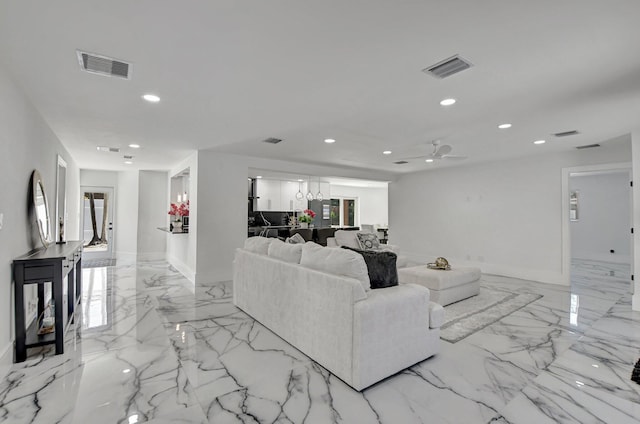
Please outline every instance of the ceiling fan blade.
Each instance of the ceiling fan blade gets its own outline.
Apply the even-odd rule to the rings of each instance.
[[[468,158],[467,156],[457,155],[445,155],[441,156],[441,159],[454,160],[463,160]]]
[[[452,147],[449,145],[442,145],[438,146],[434,154],[434,156],[439,156],[441,157],[448,154],[452,151]]]
[[[408,157],[400,158],[400,160],[410,160],[426,158],[432,158],[433,156],[429,154],[428,155],[424,155]]]

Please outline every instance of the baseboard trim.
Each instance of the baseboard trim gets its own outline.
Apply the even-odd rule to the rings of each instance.
[[[447,258],[453,267],[473,267],[480,268],[482,273],[502,276],[550,284],[561,285],[567,285],[565,281],[570,281],[561,272],[557,271],[541,269],[530,269],[515,267],[499,264],[495,264],[484,262],[468,261],[455,258]],[[430,255],[422,253],[418,254],[403,254],[401,251],[401,256],[406,256],[410,264],[427,264],[424,258],[433,257],[434,260],[438,255]]]
[[[8,374],[10,370],[13,363],[13,347],[14,343],[12,340],[3,350],[2,354],[0,356],[0,375],[4,379]]]
[[[610,254],[577,254],[571,259],[584,260],[588,260],[593,261],[613,263],[620,264],[631,264],[631,259],[630,255]]]
[[[173,256],[167,255],[166,260],[175,268],[186,278],[195,286],[196,279],[196,275],[194,271],[190,268],[183,262]]]

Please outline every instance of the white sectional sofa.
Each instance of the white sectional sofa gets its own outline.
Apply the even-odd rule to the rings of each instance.
[[[439,330],[443,317],[442,306],[429,301],[430,291],[422,286],[407,284],[381,289],[371,290],[364,260],[358,253],[348,250],[322,247],[311,242],[299,245],[291,245],[275,239],[252,237],[245,244],[245,248],[237,249],[234,262],[233,293],[234,304],[355,389],[361,390],[437,353],[440,345]]]

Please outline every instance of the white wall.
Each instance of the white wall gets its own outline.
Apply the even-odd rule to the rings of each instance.
[[[637,235],[640,230],[640,127],[632,132],[632,149],[633,179],[634,183],[633,188],[633,224],[635,232],[633,238],[633,250],[632,273],[640,269],[640,237]],[[634,285],[634,294],[632,300],[632,309],[640,312],[640,278],[635,278]]]
[[[630,143],[626,141],[605,143],[602,148],[543,155],[513,160],[454,167],[403,176],[389,186],[390,225],[389,230],[390,243],[401,245],[401,251],[415,261],[428,262],[439,256],[447,257],[455,266],[471,265],[478,266],[485,272],[560,284],[564,283],[562,264],[562,168],[589,164],[623,162],[630,157]]]
[[[571,176],[569,182],[569,191],[578,191],[578,220],[570,222],[571,240],[571,252],[573,258],[600,260],[621,263],[630,263],[631,223],[631,192],[629,171],[581,176]],[[614,250],[613,255],[609,250]]]
[[[175,166],[168,172],[165,184],[165,191],[168,196],[171,191],[171,177],[176,175],[189,167],[190,173],[188,193],[190,207],[189,234],[177,234],[165,233],[165,237],[167,248],[167,260],[187,278],[193,283],[196,282],[197,244],[199,230],[198,219],[198,153],[195,153]],[[168,228],[170,217],[167,213],[169,209],[170,203],[167,197],[163,210],[165,215],[164,226]]]
[[[331,185],[331,197],[334,198],[338,197],[357,198],[358,211],[359,219],[358,218],[359,225],[366,224],[381,226],[387,227],[388,221],[388,188],[356,187],[337,185]]]
[[[169,203],[166,190],[166,185],[168,174],[167,172],[152,171],[140,171],[139,178],[138,217],[137,246],[137,259],[157,260],[166,258],[167,243],[165,234],[156,228],[166,226],[168,207]]]
[[[27,215],[29,182],[32,171],[37,168],[43,178],[50,214],[55,214],[57,154],[61,155],[67,163],[67,206],[68,210],[67,239],[71,240],[78,239],[79,201],[73,201],[79,198],[79,171],[75,162],[37,111],[3,68],[0,65],[0,182],[0,212],[4,215],[3,226],[0,232],[0,320],[0,375],[4,375],[13,358],[14,320],[12,270],[12,259],[21,255],[38,246],[32,243],[31,228]],[[35,286],[26,291],[28,302],[34,294]]]
[[[232,276],[232,265],[235,249],[242,246],[247,235],[247,180],[248,166],[245,158],[233,155],[221,154],[207,150],[199,152],[197,178],[198,182],[197,217],[198,215],[197,265],[196,282],[230,280]],[[194,174],[192,169],[192,182]]]

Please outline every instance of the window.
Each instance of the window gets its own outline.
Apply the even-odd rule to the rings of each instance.
[[[343,227],[358,226],[356,209],[357,207],[357,199],[351,198],[332,198],[330,202],[331,207],[330,214],[331,225]]]

